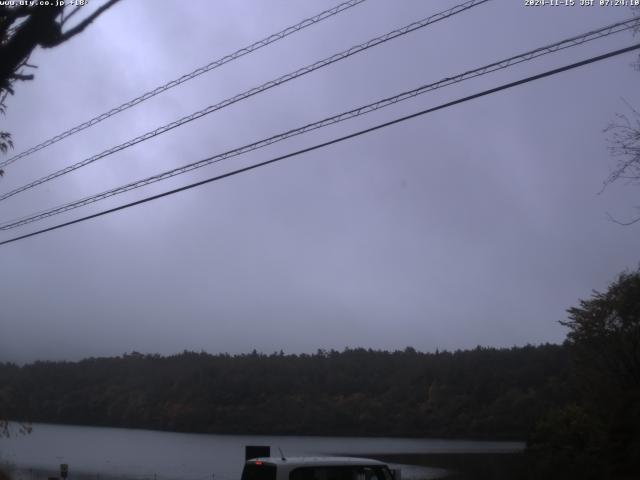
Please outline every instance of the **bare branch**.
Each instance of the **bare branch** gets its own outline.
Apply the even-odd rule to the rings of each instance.
[[[621,178],[636,178],[640,176],[640,112],[623,99],[631,113],[629,115],[621,114],[616,115],[617,121],[613,122],[606,127],[604,132],[608,134],[609,151],[613,157],[620,157],[613,170],[604,182],[601,192],[610,184]]]
[[[74,15],[80,10],[81,6],[76,6],[65,18],[64,16],[60,24],[62,26]]]
[[[11,75],[11,77],[12,79],[25,81],[26,80],[33,80],[34,76],[33,74],[26,74],[28,75],[23,74],[15,73]]]
[[[615,219],[612,215],[607,212],[606,215],[609,221],[610,221],[619,225],[626,226],[632,225],[636,223],[640,222],[640,216],[639,216],[632,220],[627,222],[625,222]]]
[[[80,33],[104,12],[112,6],[121,0],[109,0],[92,14],[86,18],[81,22],[77,25],[68,31],[61,34],[57,39],[57,40],[42,46],[49,47],[56,46],[68,40],[74,36]]]

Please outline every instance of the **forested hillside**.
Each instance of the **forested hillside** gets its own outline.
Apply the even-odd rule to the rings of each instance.
[[[468,351],[420,353],[411,348],[394,352],[353,349],[342,351],[319,351],[314,355],[252,354],[235,356],[188,352],[168,357],[135,353],[113,358],[93,358],[77,362],[39,362],[23,366],[0,364],[0,412],[4,418],[30,421],[145,428],[180,431],[225,433],[432,436],[507,438],[525,438],[544,411],[567,402],[569,393],[567,348],[556,345],[504,349],[480,348]]]

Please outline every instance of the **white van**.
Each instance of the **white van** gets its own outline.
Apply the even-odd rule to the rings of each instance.
[[[387,465],[376,460],[347,457],[293,457],[289,458],[267,457],[249,459],[244,466],[241,480],[394,480],[394,476]]]

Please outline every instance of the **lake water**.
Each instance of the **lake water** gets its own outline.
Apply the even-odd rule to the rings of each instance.
[[[135,480],[151,479],[164,480],[238,480],[244,465],[244,445],[269,445],[273,455],[277,455],[280,447],[285,456],[331,455],[363,456],[377,454],[438,453],[504,453],[521,451],[525,446],[520,442],[503,442],[427,439],[335,437],[260,436],[192,434],[113,428],[34,424],[31,435],[14,435],[9,438],[0,438],[0,461],[14,466],[23,480],[36,480],[45,472],[55,472],[61,462],[69,464],[69,480],[76,478],[125,477]],[[401,465],[403,480],[436,478],[443,475],[443,470]],[[38,473],[30,473],[31,468]]]

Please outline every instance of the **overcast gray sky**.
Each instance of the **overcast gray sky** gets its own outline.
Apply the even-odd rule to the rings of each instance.
[[[620,271],[639,264],[640,223],[626,228],[607,221],[607,212],[623,220],[633,217],[639,188],[618,184],[597,195],[612,165],[603,128],[630,104],[640,107],[639,74],[630,67],[635,54],[629,54],[473,101],[215,183],[0,248],[0,360],[70,359],[120,354],[130,351],[173,353],[184,349],[214,352],[302,352],[345,347],[448,349],[563,341],[565,310],[596,289],[604,290]],[[0,203],[2,221],[86,196],[159,171],[177,166],[631,16],[628,7],[524,7],[524,0],[495,0],[239,103]],[[18,84],[0,128],[13,132],[16,153],[142,93],[338,3],[334,1],[251,0],[183,1],[123,0],[80,35],[56,49],[35,51],[30,62],[39,66],[35,80]],[[7,191],[211,104],[368,39],[455,5],[458,0],[368,0],[363,4],[185,84],[9,166],[0,188]],[[0,240],[117,205],[323,141],[509,81],[634,43],[631,33],[624,33],[431,93],[402,104],[1,235]]]

